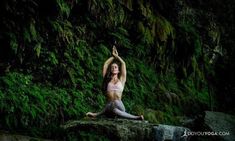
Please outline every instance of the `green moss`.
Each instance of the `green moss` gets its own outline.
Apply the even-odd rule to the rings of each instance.
[[[17,38],[16,38],[15,34],[11,33],[9,34],[10,38],[10,44],[11,50],[15,53],[13,54],[17,54],[18,46]]]
[[[167,123],[172,124],[178,124],[178,116],[183,115],[182,109],[188,112],[193,107],[200,111],[203,106],[208,106],[210,99],[206,81],[205,73],[213,75],[213,69],[209,63],[209,59],[202,54],[202,47],[203,43],[199,33],[194,25],[188,21],[184,21],[180,22],[176,30],[175,23],[171,23],[168,19],[161,15],[154,5],[147,1],[141,0],[137,2],[130,0],[124,0],[120,1],[108,0],[100,1],[96,0],[82,1],[74,0],[70,1],[60,0],[56,0],[52,2],[52,6],[48,3],[48,9],[52,9],[52,11],[39,12],[33,9],[41,9],[37,6],[41,4],[39,1],[27,1],[35,6],[30,13],[30,8],[20,9],[18,10],[15,5],[7,2],[10,13],[16,17],[24,18],[22,23],[17,19],[12,19],[7,16],[3,17],[4,21],[2,29],[0,33],[0,42],[4,41],[4,48],[10,48],[2,58],[5,58],[0,64],[1,70],[9,73],[1,75],[0,82],[0,110],[3,114],[0,118],[6,128],[29,128],[32,126],[39,132],[45,127],[55,128],[66,120],[83,118],[85,113],[89,111],[100,111],[106,103],[105,98],[101,91],[102,79],[102,69],[104,61],[111,56],[111,50],[114,41],[117,41],[117,47],[120,55],[126,63],[127,67],[127,80],[123,95],[123,101],[127,111],[133,111],[133,114],[143,114],[150,122],[163,124]],[[99,136],[95,134],[83,133],[80,138],[84,137],[98,140]],[[219,34],[210,31],[209,35],[215,40],[219,40]],[[180,100],[175,102],[173,96],[178,97]],[[25,5],[24,1],[19,1],[19,5]],[[196,104],[191,107],[190,105],[192,101]]]
[[[165,41],[166,42],[168,37],[171,36],[173,39],[174,37],[174,29],[172,25],[171,25],[169,21],[168,21],[163,17],[162,16],[158,16],[158,18],[157,16],[155,20],[156,28],[156,35],[161,41]]]
[[[149,109],[145,111],[144,115],[145,119],[152,123],[160,123],[157,118],[156,113],[154,110]],[[158,114],[158,116],[159,116],[159,115]]]
[[[130,10],[132,11],[133,9],[133,0],[120,0],[120,2],[122,5],[126,5],[124,6],[126,7]]]
[[[57,5],[59,10],[60,15],[65,16],[67,18],[68,18],[70,14],[71,8],[68,3],[64,0],[56,0]]]
[[[78,133],[69,133],[67,136],[67,140],[74,141],[108,141],[110,140],[106,137],[102,135],[100,135],[96,133],[92,132],[87,132],[81,131]]]

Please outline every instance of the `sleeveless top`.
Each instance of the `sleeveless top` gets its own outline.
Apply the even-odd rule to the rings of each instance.
[[[107,87],[107,91],[116,91],[122,93],[124,88],[121,82],[122,81],[119,81],[115,84],[114,84],[110,82],[108,83]]]

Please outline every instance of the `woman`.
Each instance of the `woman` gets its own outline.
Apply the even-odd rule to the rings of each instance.
[[[103,86],[108,102],[105,107],[101,112],[95,113],[89,112],[86,114],[87,116],[96,117],[100,115],[105,114],[108,116],[111,116],[116,115],[124,118],[133,119],[138,119],[142,120],[144,119],[143,115],[138,116],[132,115],[126,112],[125,113],[125,108],[121,100],[122,96],[122,92],[123,92],[126,80],[126,67],[125,63],[118,54],[118,53],[115,46],[114,45],[112,53],[114,55],[108,59],[105,63],[103,67],[103,75],[104,81]],[[121,64],[121,68],[119,71],[119,66],[117,62],[114,62],[115,59],[119,61]]]

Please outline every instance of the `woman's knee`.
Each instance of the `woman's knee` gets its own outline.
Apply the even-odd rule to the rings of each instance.
[[[125,111],[125,108],[121,100],[115,100],[114,103],[116,108],[117,108],[122,111]]]
[[[113,101],[115,104],[119,104],[120,102],[120,100],[115,100]]]
[[[113,113],[117,114],[115,115],[120,115],[120,114],[122,111],[117,108],[115,108],[111,111],[113,111]]]

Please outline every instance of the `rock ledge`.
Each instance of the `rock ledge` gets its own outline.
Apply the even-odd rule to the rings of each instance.
[[[104,136],[113,141],[130,141],[134,140],[143,141],[157,141],[172,140],[176,141],[177,140],[185,141],[188,140],[184,137],[182,137],[182,136],[185,130],[189,131],[189,129],[182,127],[166,125],[158,125],[150,123],[147,121],[128,120],[126,119],[86,119],[82,120],[74,121],[69,121],[65,124],[61,126],[62,128],[68,132],[74,132],[74,134],[79,134],[79,132],[91,132]]]

